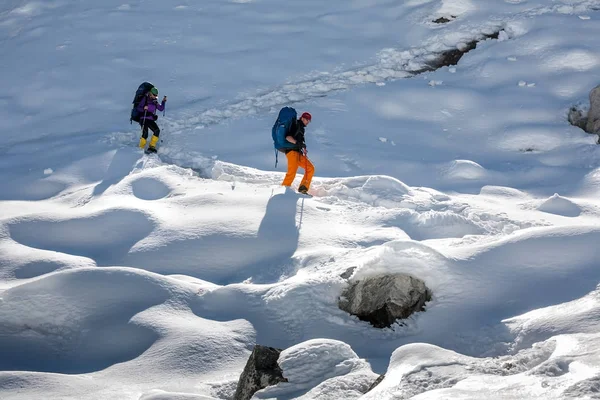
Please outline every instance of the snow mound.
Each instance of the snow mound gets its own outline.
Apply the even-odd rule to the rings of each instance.
[[[423,392],[452,386],[461,380],[469,366],[476,364],[476,359],[443,349],[433,345],[419,343],[402,346],[393,352],[385,377],[373,390],[365,395],[364,400],[387,398],[393,393],[402,396],[399,398],[408,398]]]
[[[581,208],[570,200],[559,195],[556,193],[541,204],[537,209],[541,211],[553,214],[561,215],[567,217],[578,217],[581,213]]]
[[[596,168],[587,174],[586,174],[581,183],[579,189],[578,194],[592,196],[597,196],[600,192],[600,168]]]
[[[357,258],[357,262],[362,265],[356,271],[353,276],[353,280],[358,280],[380,275],[391,275],[399,273],[409,274],[425,281],[427,284],[435,293],[440,281],[434,270],[439,271],[444,270],[448,261],[445,256],[428,246],[418,242],[410,241],[398,240],[388,242],[383,245],[365,252],[363,257]]]
[[[375,206],[390,208],[395,208],[403,205],[404,201],[413,194],[411,188],[393,177],[375,175],[373,176],[364,176],[326,180],[317,184],[312,190],[316,196],[322,197],[327,196],[332,196],[346,200],[362,202]]]
[[[339,341],[326,339],[313,339],[291,347],[281,352],[278,362],[283,372],[283,376],[289,380],[256,393],[256,397],[263,399],[274,399],[285,398],[294,392],[289,398],[316,399],[345,398],[350,399],[360,397],[368,388],[371,383],[376,379],[377,375],[371,371],[369,364],[358,357],[348,344]],[[302,396],[296,395],[309,388],[313,388]]]
[[[546,399],[588,398],[589,394],[595,392],[599,381],[597,366],[600,354],[599,347],[600,335],[596,334],[558,335],[545,342],[538,343],[532,348],[514,355],[495,358],[475,358],[466,356],[428,344],[413,344],[400,347],[392,355],[388,369],[382,382],[362,398],[365,400],[372,400],[384,398],[441,399],[523,398],[541,400]],[[583,357],[576,356],[583,353]]]
[[[488,185],[481,188],[480,195],[485,196],[491,196],[509,199],[513,199],[517,200],[522,199],[526,199],[530,196],[526,194],[526,193],[514,188],[499,186],[494,186]]]
[[[354,351],[345,343],[333,340],[319,339],[314,339],[284,350],[281,354],[278,362],[283,371],[283,375],[291,382],[301,384],[305,383],[308,384],[318,382],[331,377],[348,373],[356,367],[363,365]]]
[[[159,379],[191,380],[208,373],[239,368],[248,353],[246,343],[255,340],[253,327],[246,320],[220,321],[207,320],[194,314],[190,309],[189,301],[197,298],[197,285],[136,269],[123,267],[97,268],[92,267],[58,272],[4,291],[0,303],[0,318],[3,322],[0,328],[0,370],[50,372],[65,374],[99,373],[102,377],[118,378],[123,385],[148,388],[148,383]]]
[[[459,238],[468,235],[484,234],[488,229],[480,224],[479,224],[467,215],[461,215],[452,210],[444,210],[440,211],[432,210],[427,210],[420,212],[408,209],[401,209],[396,217],[387,221],[388,224],[399,227],[413,240],[421,241],[430,239],[449,238],[454,237]]]
[[[162,285],[159,279],[139,270],[82,268],[53,274],[41,279],[4,291],[0,309],[0,318],[3,322],[0,331],[0,352],[4,355],[0,361],[0,370],[26,370],[68,373],[81,373],[99,370],[116,363],[132,359],[144,352],[157,338],[157,334],[146,328],[128,321],[139,312],[164,301],[169,297],[169,290]]]
[[[565,303],[538,309],[503,321],[515,336],[514,349],[521,349],[531,347],[534,343],[546,340],[555,335],[573,333],[596,333],[597,325],[600,320],[600,286],[584,297]]]
[[[465,180],[475,180],[484,178],[487,176],[487,172],[482,166],[477,163],[473,161],[467,160],[453,160],[448,166],[443,169],[442,174],[445,177],[450,179]]]
[[[484,229],[480,227],[471,219],[465,216],[455,214],[454,212],[448,211],[436,212],[438,211],[428,211],[417,216],[414,220],[415,225],[414,229],[419,232],[420,237],[430,239],[456,237],[462,237],[466,235],[475,235],[484,233]]]

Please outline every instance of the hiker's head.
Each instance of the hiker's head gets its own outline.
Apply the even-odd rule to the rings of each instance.
[[[154,98],[158,97],[158,93],[159,93],[157,88],[155,87],[154,87],[150,90],[149,95]]]
[[[306,112],[304,112],[301,116],[301,118],[300,118],[306,127],[311,121],[312,117],[310,113]]]

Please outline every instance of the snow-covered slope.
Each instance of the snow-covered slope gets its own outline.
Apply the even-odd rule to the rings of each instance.
[[[569,106],[586,103],[588,91],[600,81],[599,1],[483,1],[455,0],[282,2],[274,1],[89,2],[9,0],[0,5],[0,88],[0,117],[4,122],[0,140],[0,399],[232,399],[239,376],[255,343],[284,349],[279,363],[288,381],[255,394],[261,399],[435,399],[458,398],[541,399],[594,398],[600,390],[598,327],[600,148],[593,137],[566,123]],[[424,280],[434,294],[425,311],[382,331],[338,309],[337,298],[348,283],[342,275],[352,267],[356,278],[403,271]],[[280,106],[289,104],[314,116],[307,130],[308,153],[317,168],[309,199],[280,187],[286,161],[275,170],[269,129]],[[150,79],[168,99],[166,114],[157,120],[162,129],[159,157],[145,156],[136,146],[140,127],[127,124],[130,102],[138,83]],[[483,40],[455,66],[414,75],[441,52],[462,47],[472,40]],[[379,386],[364,394],[379,374],[386,374]],[[441,16],[452,20],[444,25],[432,22]],[[483,39],[498,31],[498,39]]]

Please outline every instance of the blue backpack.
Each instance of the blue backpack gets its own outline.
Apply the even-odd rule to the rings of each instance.
[[[289,142],[285,139],[289,132],[293,124],[297,119],[297,113],[295,109],[291,107],[283,107],[280,111],[272,129],[272,137],[276,154],[276,161],[275,166],[277,166],[277,155],[278,151],[284,151],[287,149],[295,149],[296,145]]]
[[[154,86],[154,85],[148,82],[143,82],[138,88],[136,92],[132,103],[133,105],[130,118],[130,124],[133,121],[140,122],[141,115],[137,109],[137,107],[140,102]]]

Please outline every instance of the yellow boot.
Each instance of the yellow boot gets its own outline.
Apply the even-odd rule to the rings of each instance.
[[[149,146],[147,151],[150,152],[156,152],[156,145],[159,139],[159,137],[154,135],[151,138]]]
[[[141,137],[139,143],[139,147],[143,149],[144,148],[145,148],[147,141],[145,138]]]

